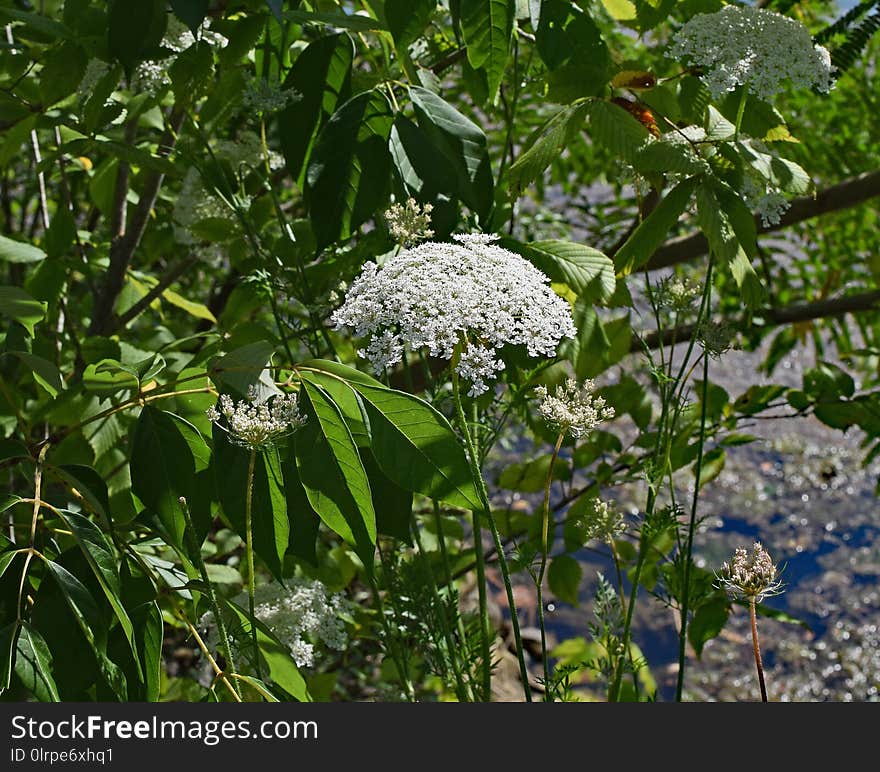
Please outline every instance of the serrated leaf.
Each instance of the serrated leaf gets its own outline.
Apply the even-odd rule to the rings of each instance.
[[[650,214],[643,220],[613,258],[618,274],[627,275],[645,265],[652,255],[668,236],[689,204],[692,195],[699,183],[699,178],[693,177],[681,182],[666,194]]]
[[[294,437],[296,458],[299,475],[311,505],[328,527],[352,545],[367,567],[372,566],[376,536],[376,520],[368,478],[353,438],[338,407],[324,391],[305,381],[303,385],[310,420]]]
[[[322,248],[338,240],[346,240],[386,202],[390,191],[391,157],[387,146],[394,116],[384,92],[375,89],[355,96],[336,111],[321,131],[309,161],[306,179],[306,200],[318,247]]]
[[[675,143],[667,141],[654,141],[646,144],[637,152],[633,160],[633,168],[642,173],[657,172],[665,172],[692,175],[708,171],[708,164],[686,143]]]
[[[589,108],[589,103],[579,100],[556,113],[543,125],[534,131],[526,140],[520,154],[508,171],[508,184],[510,189],[517,194],[534,181],[544,172],[582,128]]]
[[[650,132],[637,120],[620,106],[604,100],[599,100],[592,103],[590,111],[590,135],[596,143],[605,147],[628,162],[632,162],[643,145],[651,136]]]
[[[552,281],[565,283],[582,299],[598,302],[608,299],[614,293],[616,282],[613,263],[606,255],[591,247],[577,243],[553,239],[528,243],[514,243],[505,240],[505,246],[521,254],[549,277]]]

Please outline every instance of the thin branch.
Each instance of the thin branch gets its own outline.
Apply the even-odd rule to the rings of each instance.
[[[89,335],[103,335],[116,324],[113,319],[113,307],[123,287],[125,276],[135,251],[139,246],[145,232],[150,215],[155,204],[165,176],[163,172],[153,171],[148,176],[141,191],[139,203],[124,234],[114,239],[111,245],[109,265],[103,283],[96,296],[92,320],[88,331]],[[157,154],[162,157],[168,157],[176,144],[176,138],[185,114],[183,109],[175,107],[170,114],[168,127],[160,139]]]
[[[183,261],[172,267],[160,278],[157,284],[153,287],[139,300],[121,315],[112,319],[109,324],[105,334],[111,334],[125,326],[142,312],[182,275],[198,262],[198,257],[191,255]]]
[[[126,232],[127,202],[131,164],[126,160],[120,159],[117,171],[111,210],[111,238],[115,240],[122,237]],[[123,141],[127,146],[134,145],[137,133],[138,120],[136,118],[131,120],[126,124]]]
[[[872,172],[862,174],[817,192],[814,196],[800,197],[792,200],[790,208],[781,218],[778,224],[767,227],[762,225],[759,217],[755,218],[758,234],[780,230],[797,223],[825,214],[856,206],[880,195],[880,169]],[[701,232],[668,240],[653,253],[647,264],[647,270],[654,270],[682,263],[708,253],[708,242]]]

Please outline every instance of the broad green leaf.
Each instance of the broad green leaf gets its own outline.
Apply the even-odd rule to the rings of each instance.
[[[614,265],[610,259],[598,250],[582,244],[554,239],[528,243],[504,244],[525,257],[553,281],[567,284],[581,299],[598,302],[608,299],[614,292],[616,284]]]
[[[139,0],[135,4],[125,0],[113,0],[109,10],[108,43],[109,52],[130,72],[150,51],[159,45],[163,37],[167,22],[164,0]]]
[[[446,418],[429,404],[405,392],[353,383],[353,387],[360,396],[369,422],[372,439],[371,449],[378,465],[389,478],[401,487],[450,504],[468,509],[482,509],[464,449]]]
[[[398,114],[395,119],[389,139],[389,149],[397,173],[408,192],[421,201],[433,202],[436,214],[442,204],[441,196],[451,198],[459,198],[459,183],[455,170],[445,163],[438,164],[437,159],[441,152],[432,142],[426,133],[404,115]],[[432,224],[436,224],[436,218],[432,217]]]
[[[686,179],[677,185],[665,195],[654,209],[639,225],[614,256],[614,264],[619,275],[627,275],[646,264],[654,252],[666,239],[689,204],[691,197],[699,182],[699,178],[694,177]]]
[[[582,578],[582,569],[579,562],[570,555],[564,554],[552,558],[548,572],[548,584],[550,589],[560,600],[574,605],[578,604],[579,589]]]
[[[841,397],[851,398],[855,392],[855,382],[851,376],[832,362],[820,361],[817,366],[804,372],[803,377],[803,391],[812,399],[816,401],[837,399]]]
[[[213,314],[204,304],[188,300],[178,293],[169,289],[164,291],[162,294],[163,299],[169,303],[185,311],[195,318],[205,320],[210,322],[216,324],[217,320]]]
[[[210,5],[210,0],[170,0],[170,4],[175,15],[188,26],[194,34],[198,31],[207,15]]]
[[[307,24],[311,23],[325,25],[340,28],[350,29],[357,32],[363,32],[373,30],[384,30],[388,27],[382,22],[374,18],[358,14],[331,13],[290,10],[283,13],[286,20],[302,24]]]
[[[255,620],[257,629],[257,643],[260,653],[268,668],[271,680],[295,699],[300,702],[310,702],[311,698],[307,686],[294,661],[287,646],[280,641],[267,626],[258,619]],[[243,632],[250,638],[252,620],[248,613],[231,601],[226,601],[228,607],[237,617]]]
[[[14,550],[11,550],[0,553],[0,576],[1,578],[9,566],[14,560],[19,553]]]
[[[369,447],[371,441],[368,429],[365,423],[358,398],[350,385],[336,376],[315,371],[301,370],[300,377],[326,392],[339,409],[352,436],[359,448]]]
[[[735,401],[732,406],[736,412],[748,415],[752,415],[760,412],[764,410],[775,400],[784,394],[786,390],[784,386],[772,384],[767,385],[755,385],[750,387],[741,395]]]
[[[703,457],[701,470],[700,487],[702,489],[707,484],[716,478],[724,468],[726,460],[726,453],[724,449],[720,447],[716,447],[706,452]]]
[[[721,208],[720,203],[709,185],[705,184],[699,186],[696,191],[697,211],[697,217],[700,227],[707,239],[710,249],[722,266],[732,262],[740,245],[729,219]]]
[[[284,555],[288,547],[290,532],[284,481],[277,447],[259,451],[255,454],[251,505],[254,552],[265,564],[275,577],[280,579]],[[214,427],[214,474],[218,495],[226,517],[240,537],[246,538],[247,481],[251,450],[233,445],[224,431]]]
[[[306,199],[318,247],[322,248],[338,240],[346,240],[386,202],[390,191],[391,156],[388,150],[388,141],[393,121],[393,114],[385,92],[375,89],[355,96],[336,111],[321,131],[311,156],[306,177]]]
[[[45,108],[48,108],[76,91],[88,64],[89,58],[84,49],[79,45],[71,41],[65,41],[58,46],[49,50],[45,57],[40,75],[40,95]]]
[[[148,405],[143,408],[134,430],[130,465],[133,491],[144,504],[158,516],[172,545],[185,550],[185,517],[179,498],[184,497],[192,504],[197,483],[196,476],[209,454],[208,447],[195,428],[182,419]]]
[[[47,304],[34,299],[27,293],[17,287],[9,286],[0,286],[0,315],[7,316],[25,327],[30,335],[34,336],[34,326],[46,316]]]
[[[137,390],[140,384],[139,379],[127,368],[123,368],[119,361],[112,359],[103,359],[97,363],[86,365],[82,378],[84,387],[89,391],[101,395],[113,395],[125,390]]]
[[[270,343],[264,340],[259,340],[233,350],[221,357],[211,362],[209,373],[221,393],[230,393],[235,397],[242,398],[246,396],[250,387],[256,387],[259,402],[282,392],[275,385],[270,365],[274,349]]]
[[[377,532],[400,540],[408,544],[412,544],[411,528],[413,496],[412,492],[401,488],[388,478],[380,468],[369,450],[361,450],[361,458],[368,476],[377,522]]]
[[[368,567],[372,566],[376,533],[376,519],[368,478],[353,438],[338,407],[324,391],[304,380],[303,385],[310,421],[294,435],[296,460],[301,480],[311,505],[327,526],[355,548],[358,554]]]
[[[205,93],[212,84],[214,61],[212,47],[207,41],[200,40],[183,51],[175,58],[168,71],[171,80],[176,102],[181,105],[191,104]]]
[[[474,69],[485,69],[488,82],[488,99],[493,102],[507,67],[515,14],[515,0],[460,0],[461,27],[467,50],[468,61]]]
[[[730,606],[726,598],[717,598],[699,606],[693,618],[688,624],[687,637],[699,660],[705,643],[718,635],[726,624],[730,611]]]
[[[653,141],[646,144],[636,153],[632,163],[635,170],[642,173],[657,172],[666,172],[691,175],[709,171],[709,166],[686,142],[682,143],[666,141]]]
[[[527,138],[520,154],[508,171],[508,185],[512,192],[518,195],[529,185],[541,176],[554,160],[558,159],[563,150],[576,136],[583,127],[586,115],[589,109],[589,103],[579,100],[559,111]]]
[[[61,702],[53,674],[51,653],[41,634],[29,622],[21,622],[21,627],[16,644],[15,663],[15,673],[26,690],[41,702]]]
[[[70,28],[61,22],[43,15],[10,8],[0,8],[0,15],[10,20],[23,22],[26,27],[53,38],[66,39],[75,39],[75,34]]]
[[[485,133],[477,125],[440,97],[421,87],[411,87],[410,92],[419,126],[441,153],[436,163],[447,164],[457,177],[459,198],[479,215],[482,221],[486,219],[493,204],[494,186]]]
[[[51,258],[63,257],[67,251],[74,242],[77,234],[76,223],[72,214],[66,206],[62,206],[54,213],[43,243],[47,256]]]
[[[437,6],[437,0],[386,0],[384,7],[384,12],[388,27],[397,47],[404,49],[421,35],[431,18]]]
[[[59,509],[57,513],[73,533],[76,540],[112,608],[129,643],[139,673],[140,665],[133,626],[120,597],[121,589],[116,557],[114,552],[99,529],[91,521],[79,514],[67,510]]]
[[[353,40],[344,32],[320,38],[309,44],[293,64],[283,84],[284,89],[292,89],[299,95],[299,99],[278,113],[279,135],[288,170],[302,188],[307,167],[319,130],[340,104],[346,101],[350,92],[351,68],[354,52]]]
[[[284,462],[283,469],[288,515],[290,526],[290,540],[288,552],[313,566],[317,566],[316,545],[321,520],[311,505],[300,478],[294,453],[292,451]]]
[[[143,681],[145,700],[149,702],[157,702],[160,698],[163,665],[162,650],[164,635],[164,626],[162,614],[156,602],[149,602],[132,610],[131,616],[135,631],[139,657],[143,667]]]
[[[21,351],[11,351],[10,354],[18,358],[28,369],[37,383],[54,399],[66,386],[58,369],[53,363],[39,356]]]
[[[501,488],[522,492],[535,493],[544,490],[550,468],[551,456],[544,455],[530,461],[513,463],[505,467],[498,478],[497,483]],[[553,468],[553,479],[568,479],[570,475],[565,465],[557,462]]]
[[[384,388],[384,385],[378,380],[368,374],[346,365],[331,360],[317,359],[313,359],[304,361],[297,366],[297,369],[308,370],[313,370],[326,373],[337,376],[344,380],[369,386]]]
[[[281,702],[271,692],[268,686],[262,681],[254,677],[235,673],[234,678],[248,685],[260,694],[267,702],[272,703]]]
[[[590,110],[590,134],[594,141],[632,164],[641,149],[651,136],[648,130],[632,115],[616,104],[603,100],[599,100],[592,103]]]

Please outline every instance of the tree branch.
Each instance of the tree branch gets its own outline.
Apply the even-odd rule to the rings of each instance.
[[[755,218],[758,234],[784,229],[789,226],[821,215],[855,206],[880,195],[880,170],[859,175],[819,191],[813,196],[800,197],[793,200],[789,209],[781,218],[779,224],[768,227],[762,225],[759,217]],[[647,270],[655,270],[691,260],[708,252],[708,244],[702,232],[672,239],[660,246],[653,254],[647,264]]]
[[[104,335],[116,324],[113,320],[113,307],[123,287],[125,276],[135,251],[141,242],[164,179],[164,174],[158,171],[154,171],[149,174],[144,183],[139,203],[124,234],[114,237],[111,244],[109,265],[102,284],[95,298],[93,313],[88,335]],[[157,154],[163,157],[169,156],[176,142],[176,137],[184,117],[184,111],[176,106],[170,115],[168,127],[160,139]]]
[[[111,334],[117,330],[124,327],[143,311],[192,266],[198,262],[198,258],[192,255],[169,269],[159,280],[157,284],[153,287],[139,300],[120,316],[111,319],[110,325],[105,334]]]
[[[850,313],[860,313],[880,309],[880,289],[868,292],[843,296],[809,303],[801,303],[778,309],[768,309],[757,314],[763,319],[765,327],[772,327],[823,318],[840,316]],[[658,348],[661,344],[668,345],[674,341],[679,342],[692,338],[696,332],[695,325],[689,324],[660,331],[654,330],[633,336],[630,348],[631,353],[642,351],[646,345],[650,349]],[[747,314],[729,322],[734,328],[744,330],[752,323]]]

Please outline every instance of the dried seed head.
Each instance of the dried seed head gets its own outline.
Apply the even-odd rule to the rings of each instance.
[[[783,585],[779,578],[779,573],[768,553],[759,542],[755,542],[751,552],[742,547],[737,548],[732,561],[723,563],[718,578],[718,585],[736,597],[747,599],[754,599],[759,602],[767,597],[779,594],[783,591]]]

